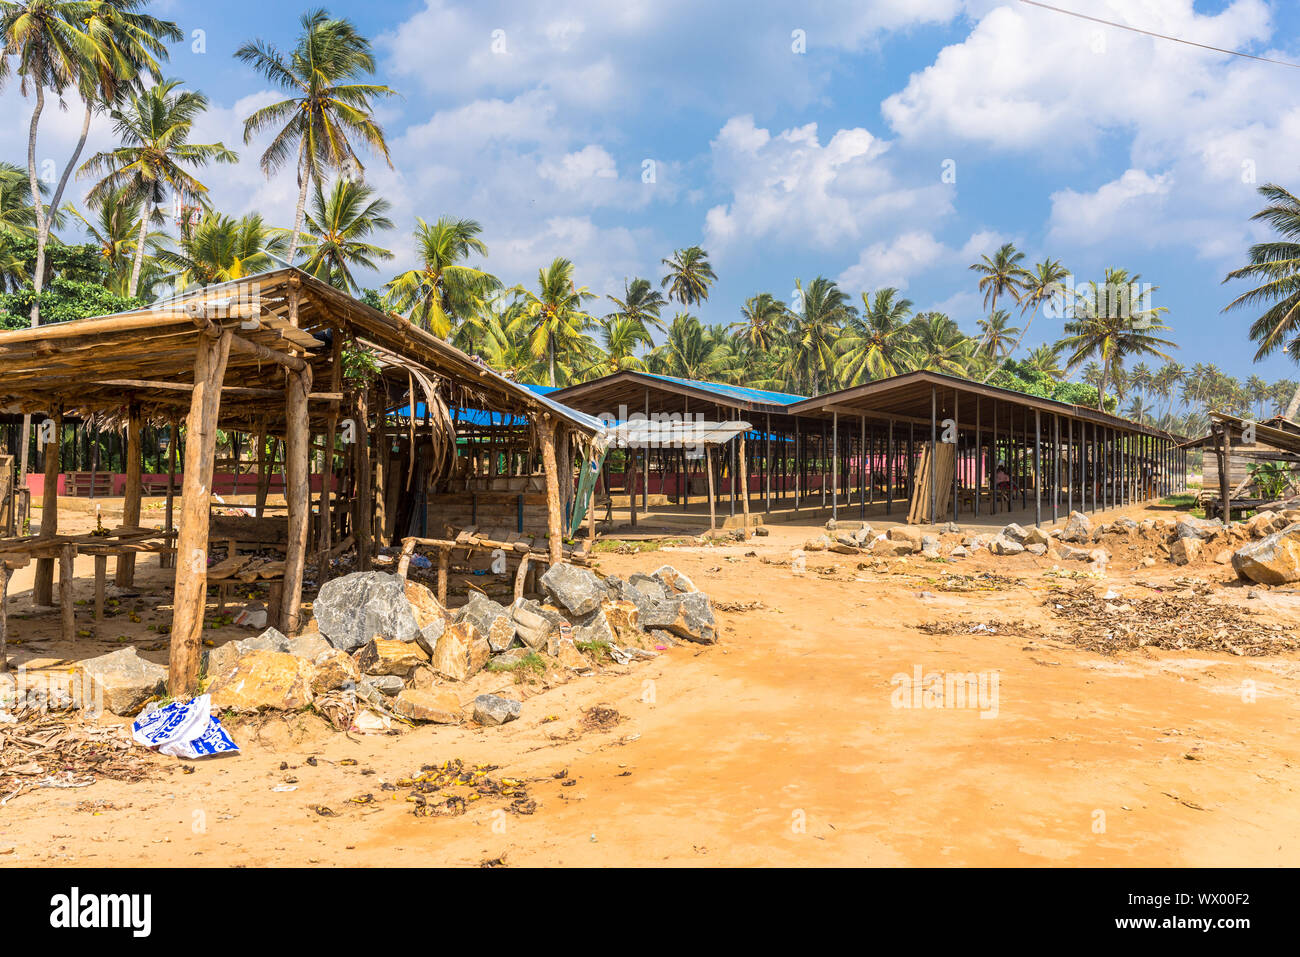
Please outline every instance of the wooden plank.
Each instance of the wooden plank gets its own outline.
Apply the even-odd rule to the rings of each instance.
[[[289,511],[283,593],[282,629],[288,636],[298,632],[310,518],[309,457],[310,426],[307,408],[307,396],[311,389],[312,370],[308,367],[303,373],[289,375],[286,402],[287,433],[285,446],[286,496]],[[296,286],[290,294],[296,297]]]
[[[128,410],[126,464],[126,480],[124,492],[123,524],[127,526],[138,526],[140,520],[142,487],[141,479],[142,465],[142,453],[141,449],[142,427],[139,402],[132,402]],[[135,555],[127,553],[118,557],[114,581],[118,587],[128,588],[133,585],[135,568]]]

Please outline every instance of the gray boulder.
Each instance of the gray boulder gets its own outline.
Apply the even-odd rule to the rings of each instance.
[[[354,573],[328,581],[322,586],[312,608],[321,632],[334,647],[350,652],[364,645],[374,636],[409,642],[421,635],[410,604],[406,596],[403,581],[398,575],[373,571]]]
[[[1001,534],[1003,537],[1019,544],[1025,544],[1028,534],[1025,528],[1016,523],[1010,523],[1002,529]]]
[[[1025,552],[1025,546],[1016,541],[1007,537],[1003,534],[999,534],[993,538],[988,547],[993,554],[1002,556],[1017,555]]]
[[[1188,516],[1178,520],[1174,528],[1174,539],[1194,538],[1203,542],[1213,538],[1224,527],[1220,519],[1208,520]]]
[[[509,609],[479,592],[472,592],[467,603],[453,614],[453,621],[468,620],[486,637],[493,652],[502,652],[509,648],[514,642],[518,630]]]
[[[676,636],[700,643],[711,644],[717,641],[716,622],[710,601],[705,594],[694,592],[679,596],[668,603],[674,610],[673,620],[664,626],[664,630]]]
[[[575,615],[586,615],[598,608],[608,594],[607,587],[600,577],[588,569],[561,562],[550,566],[540,579],[542,585],[555,602]]]
[[[1090,521],[1086,514],[1076,511],[1072,511],[1066,524],[1057,537],[1064,542],[1086,543],[1091,541],[1092,529]]]
[[[514,621],[517,635],[524,645],[533,650],[544,650],[551,638],[558,637],[560,624],[563,619],[559,613],[544,607],[537,602],[529,599],[520,599],[511,606],[511,616]]]
[[[663,583],[670,595],[676,595],[695,592],[699,591],[690,578],[669,565],[665,565],[654,571],[653,576]]]
[[[100,705],[116,715],[133,715],[151,698],[164,692],[168,671],[166,667],[148,661],[140,657],[132,645],[107,654],[83,661],[77,666],[84,679],[83,687],[89,695],[89,700],[81,703],[84,710],[91,710]]]
[[[1232,564],[1234,569],[1241,578],[1267,585],[1280,585],[1300,580],[1300,523],[1294,523],[1281,530],[1273,533],[1258,541],[1247,544],[1232,555]]]
[[[517,719],[521,716],[522,704],[518,701],[490,694],[478,695],[474,700],[473,716],[475,721],[482,725],[489,726],[498,726]]]

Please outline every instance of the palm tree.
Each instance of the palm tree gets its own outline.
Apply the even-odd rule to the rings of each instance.
[[[1026,272],[1021,281],[1020,303],[1022,317],[1028,313],[1029,317],[1014,345],[1009,350],[1007,355],[1012,356],[1018,351],[1035,317],[1044,304],[1062,292],[1062,283],[1070,275],[1060,261],[1049,259],[1037,264],[1032,273]],[[995,371],[996,366],[986,374],[984,381]]]
[[[906,364],[910,370],[923,370],[940,372],[955,375],[964,375],[977,347],[973,340],[963,334],[951,318],[940,312],[927,312],[916,315],[910,324],[912,341],[908,348]]]
[[[549,385],[557,386],[561,377],[568,379],[573,359],[590,351],[591,341],[585,332],[593,323],[592,317],[583,310],[583,303],[596,297],[584,287],[577,287],[573,281],[573,262],[557,257],[548,268],[539,270],[537,291],[518,288],[524,299],[524,312],[530,325],[530,342],[534,358],[545,361]]]
[[[651,344],[651,339],[640,320],[615,313],[598,320],[599,331],[598,336],[604,351],[594,367],[597,374],[604,375],[626,370],[640,370],[645,368],[645,362],[635,354],[637,349]]]
[[[911,300],[899,297],[899,289],[888,287],[877,291],[873,297],[867,291],[861,294],[862,306],[860,315],[856,312],[848,317],[841,340],[840,379],[845,386],[856,384],[866,379],[884,378],[897,374],[909,340],[909,322],[913,304]]]
[[[483,227],[476,221],[442,216],[432,226],[419,217],[414,235],[421,265],[395,277],[386,284],[386,299],[390,308],[408,315],[411,320],[441,337],[450,335],[457,323],[483,308],[488,296],[501,288],[500,280],[485,271],[465,264],[470,255],[487,256],[487,245],[479,237]]]
[[[1270,183],[1257,188],[1269,205],[1252,216],[1252,220],[1264,222],[1280,235],[1278,239],[1252,245],[1248,252],[1249,264],[1228,273],[1223,282],[1245,277],[1257,281],[1261,284],[1237,297],[1225,307],[1224,311],[1247,306],[1267,306],[1262,315],[1251,324],[1249,336],[1258,346],[1254,360],[1258,361],[1284,347],[1300,333],[1300,199],[1281,186]],[[1284,417],[1294,420],[1300,411],[1300,386],[1287,405]]]
[[[1025,361],[1025,365],[1035,372],[1049,377],[1058,381],[1064,377],[1064,371],[1060,364],[1060,346],[1053,344],[1043,344],[1032,351]]]
[[[706,332],[697,317],[684,313],[678,313],[672,320],[665,343],[647,357],[647,367],[650,371],[686,379],[699,380],[716,379],[723,365],[723,357],[716,354],[716,342]]]
[[[728,327],[737,332],[740,338],[755,350],[768,351],[773,347],[777,338],[788,325],[789,313],[785,303],[777,299],[769,293],[761,293],[747,299],[741,311],[742,319]]]
[[[807,384],[811,396],[819,395],[823,385],[829,384],[833,378],[840,329],[853,311],[848,295],[832,280],[818,275],[804,291],[801,280],[795,280],[802,309],[793,316],[791,335],[794,348],[791,355],[792,369],[801,381]]]
[[[995,310],[988,318],[979,320],[977,324],[982,333],[979,350],[980,354],[994,361],[994,367],[998,364],[996,360],[1004,358],[1010,353],[1010,339],[1020,332],[1020,328],[1009,325],[1011,315],[1005,310]]]
[[[668,299],[675,299],[684,305],[698,304],[708,299],[709,285],[716,280],[716,276],[707,258],[708,254],[699,245],[684,249],[676,250],[671,258],[661,260],[662,264],[668,267],[668,272],[661,281],[661,287],[668,287]]]
[[[377,260],[392,260],[393,254],[388,250],[364,241],[376,231],[392,229],[394,224],[386,215],[392,204],[375,196],[374,190],[356,181],[338,178],[327,197],[317,182],[312,201],[312,210],[306,217],[306,225],[311,234],[307,239],[304,248],[307,258],[303,266],[304,270],[336,287],[355,295],[359,288],[352,274],[353,265],[375,271]]]
[[[256,111],[244,121],[245,144],[262,130],[278,125],[274,138],[261,157],[260,166],[269,178],[294,157],[299,192],[287,259],[293,262],[305,213],[309,184],[321,182],[324,169],[342,170],[350,176],[359,176],[364,170],[354,151],[353,140],[360,140],[392,166],[383,130],[372,115],[372,101],[395,94],[385,85],[355,82],[358,78],[374,74],[375,64],[370,42],[346,19],[331,18],[324,9],[307,11],[300,19],[302,32],[293,51],[287,55],[261,40],[242,45],[234,55],[291,95]]]
[[[140,94],[131,94],[128,108],[111,110],[115,130],[123,145],[109,151],[95,154],[82,166],[79,176],[103,174],[87,196],[88,203],[102,205],[110,194],[125,192],[126,197],[144,203],[128,290],[130,297],[136,294],[144,254],[147,225],[165,199],[168,189],[184,203],[202,204],[208,190],[184,166],[206,166],[209,162],[236,163],[237,155],[222,144],[193,144],[188,142],[194,122],[208,106],[208,99],[198,91],[177,90],[180,80],[168,80]]]
[[[629,282],[625,281],[625,296],[621,299],[611,295],[606,297],[618,307],[610,318],[628,319],[638,323],[647,334],[652,327],[662,331],[665,327],[660,315],[661,308],[668,302],[659,291],[654,290],[650,281],[643,278],[635,278]]]
[[[277,259],[285,252],[286,230],[266,226],[258,214],[247,215],[238,220],[211,211],[191,230],[182,235],[175,250],[161,249],[158,253],[159,262],[175,271],[176,287],[181,290],[192,285],[207,285],[235,280],[274,268]]]
[[[107,287],[117,295],[126,297],[140,231],[140,219],[143,214],[144,203],[141,198],[129,196],[129,188],[124,187],[105,195],[99,204],[92,220],[74,208],[70,211],[83,225],[100,254],[110,278]],[[145,231],[145,244],[156,252],[168,239],[162,231]],[[155,224],[162,224],[165,220],[155,208],[152,219]]]
[[[35,102],[28,130],[28,180],[36,217],[37,242],[31,322],[39,325],[39,297],[45,277],[45,256],[53,221],[44,207],[37,173],[36,142],[47,89],[56,94],[62,107],[65,94],[75,88],[85,104],[85,112],[80,137],[54,191],[50,209],[58,210],[68,178],[84,147],[93,109],[116,100],[122,89],[146,75],[157,81],[160,75],[156,58],[166,59],[165,40],[176,40],[183,36],[175,24],[135,12],[144,0],[0,0],[0,82],[8,76],[10,55],[18,61],[22,95],[34,94]]]
[[[1174,347],[1175,343],[1152,334],[1170,328],[1158,322],[1159,316],[1168,310],[1164,307],[1149,307],[1135,292],[1141,276],[1130,277],[1124,269],[1106,269],[1105,288],[1092,281],[1075,307],[1075,318],[1065,324],[1066,337],[1060,343],[1062,349],[1068,351],[1067,368],[1073,369],[1089,358],[1098,357],[1102,362],[1100,377],[1097,384],[1099,409],[1104,408],[1105,388],[1112,379],[1112,372],[1129,356],[1147,356],[1164,359],[1170,358],[1160,347]]]
[[[984,295],[984,306],[990,314],[996,312],[998,297],[1008,295],[1019,304],[1021,289],[1030,276],[1020,264],[1025,254],[1016,250],[1013,243],[1006,243],[997,250],[991,258],[986,254],[981,256],[982,261],[968,267],[980,275],[977,286]],[[976,348],[976,352],[982,351],[984,345],[982,341]]]

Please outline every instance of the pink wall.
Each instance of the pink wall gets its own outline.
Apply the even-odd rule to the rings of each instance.
[[[142,478],[146,488],[146,494],[164,495],[167,473],[143,473]],[[218,496],[235,494],[235,477],[230,473],[214,473],[213,490]],[[44,474],[30,472],[27,476],[27,487],[35,497],[44,494]],[[252,473],[239,476],[238,494],[254,494],[257,489],[257,477]],[[111,487],[110,496],[121,496],[125,494],[126,477],[124,473],[112,473],[110,477]],[[61,472],[58,476],[57,494],[61,496],[69,494],[72,484],[70,474]],[[272,494],[281,494],[285,485],[279,473],[270,476],[269,489]],[[322,476],[314,474],[310,477],[310,486],[313,493],[319,493],[322,487]],[[178,473],[175,480],[175,492],[179,494],[183,477]],[[98,473],[97,481],[102,483],[105,473]],[[75,473],[88,477],[90,473]]]

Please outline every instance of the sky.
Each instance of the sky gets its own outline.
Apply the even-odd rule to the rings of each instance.
[[[462,216],[480,221],[489,251],[485,266],[507,283],[535,284],[538,270],[559,255],[574,260],[577,281],[599,295],[621,293],[627,278],[663,276],[662,259],[693,243],[705,246],[719,278],[706,303],[693,311],[706,323],[735,323],[745,299],[761,291],[789,301],[797,279],[834,278],[860,303],[859,294],[895,285],[920,309],[941,309],[971,333],[986,312],[970,265],[1010,240],[1033,262],[1059,258],[1081,284],[1118,265],[1154,284],[1181,363],[1211,362],[1235,376],[1294,377],[1295,365],[1278,356],[1256,363],[1247,330],[1254,313],[1221,311],[1246,286],[1222,280],[1268,232],[1249,219],[1262,205],[1255,188],[1270,181],[1300,191],[1300,69],[1216,53],[1078,19],[1015,0],[876,0],[708,3],[662,0],[453,3],[337,0],[326,8],[353,21],[375,43],[378,79],[400,93],[379,107],[393,162],[364,154],[366,182],[393,203],[396,228],[376,240],[396,254],[382,273],[358,277],[372,287],[415,264],[411,234],[417,217]],[[241,154],[238,165],[202,170],[214,207],[231,215],[259,212],[271,223],[291,226],[297,190],[291,170],[268,180],[257,164],[266,139],[243,143],[242,119],[280,95],[232,54],[249,39],[291,49],[305,7],[272,0],[162,0],[151,7],[186,31],[165,70],[212,100],[192,140],[224,143]],[[1300,63],[1300,4],[1259,0],[1054,0],[1055,6],[1204,44]],[[1,93],[0,156],[23,164],[30,106],[11,81]],[[61,170],[79,131],[76,104],[64,113],[48,108],[40,128],[37,158]],[[1060,337],[1062,320],[1039,317],[1026,337],[1026,348]],[[111,122],[98,117],[86,153],[112,146]],[[90,183],[80,178],[69,192],[77,205]]]

